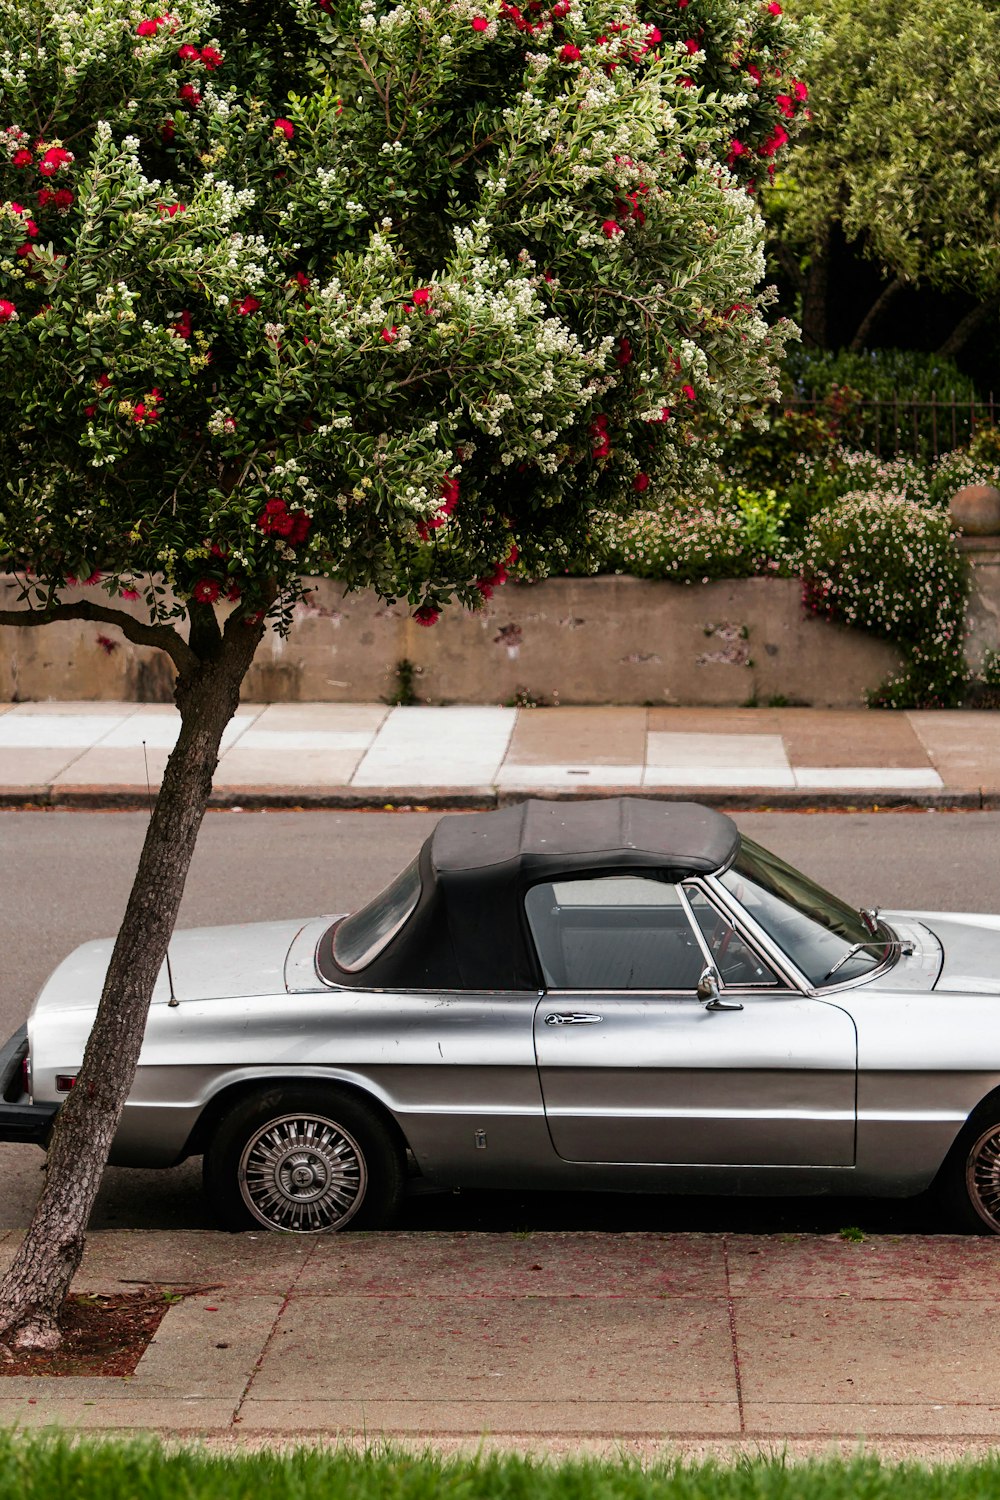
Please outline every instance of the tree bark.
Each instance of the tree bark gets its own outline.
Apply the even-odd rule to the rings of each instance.
[[[860,352],[865,349],[874,329],[888,307],[898,294],[908,283],[904,277],[896,276],[880,293],[860,323],[849,346],[850,352]]]
[[[222,634],[211,609],[192,608],[190,643],[195,656],[178,678],[175,697],[182,718],[179,738],[165,769],[123,921],[115,943],[97,1013],[76,1083],[58,1114],[47,1158],[45,1183],[26,1236],[0,1287],[0,1339],[16,1348],[53,1349],[60,1343],[58,1313],[83,1254],[84,1233],[124,1104],[132,1086],[153,989],[163,964],[212,784],[222,733],[237,709],[240,687],[263,633],[263,625],[232,616]]]

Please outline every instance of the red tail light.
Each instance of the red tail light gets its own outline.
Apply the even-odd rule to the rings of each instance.
[[[76,1082],[76,1075],[56,1075],[55,1080],[55,1087],[58,1092],[67,1093],[73,1088]]]

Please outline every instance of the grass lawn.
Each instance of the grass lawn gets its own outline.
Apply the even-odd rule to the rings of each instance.
[[[680,1464],[644,1469],[633,1463],[581,1460],[544,1462],[516,1457],[446,1459],[379,1450],[361,1456],[342,1450],[303,1449],[284,1454],[208,1455],[194,1449],[166,1452],[155,1443],[75,1442],[62,1436],[34,1436],[0,1433],[0,1500],[226,1500],[300,1500],[335,1497],[351,1500],[540,1500],[990,1500],[1000,1492],[1000,1459],[946,1466],[892,1465],[870,1458],[783,1463],[780,1458],[733,1463]]]

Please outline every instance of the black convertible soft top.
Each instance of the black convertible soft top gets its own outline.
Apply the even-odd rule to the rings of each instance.
[[[735,856],[740,836],[730,817],[698,804],[618,797],[587,801],[560,802],[531,799],[510,808],[478,814],[444,816],[419,851],[421,893],[411,917],[368,965],[352,973],[340,969],[333,956],[333,928],[321,940],[317,957],[322,977],[334,984],[367,989],[536,990],[542,983],[523,912],[525,889],[542,881],[614,872],[656,872],[671,882],[725,868]]]

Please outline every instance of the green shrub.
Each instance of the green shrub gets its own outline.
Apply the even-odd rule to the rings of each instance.
[[[861,492],[848,494],[814,517],[805,536],[803,555],[803,602],[807,611],[867,630],[897,643],[904,656],[904,669],[869,696],[870,706],[893,708],[951,707],[960,702],[966,675],[963,653],[964,608],[968,594],[968,572],[951,536],[947,515],[905,496]]]
[[[1000,485],[1000,457],[992,457],[988,444],[984,443],[980,448],[974,444],[967,448],[942,455],[929,472],[929,492],[932,502],[945,507],[957,490],[968,485]]]
[[[745,521],[740,512],[718,504],[702,504],[684,508],[643,511],[613,522],[610,526],[603,570],[648,578],[706,582],[718,578],[746,577],[755,570],[748,546]]]

